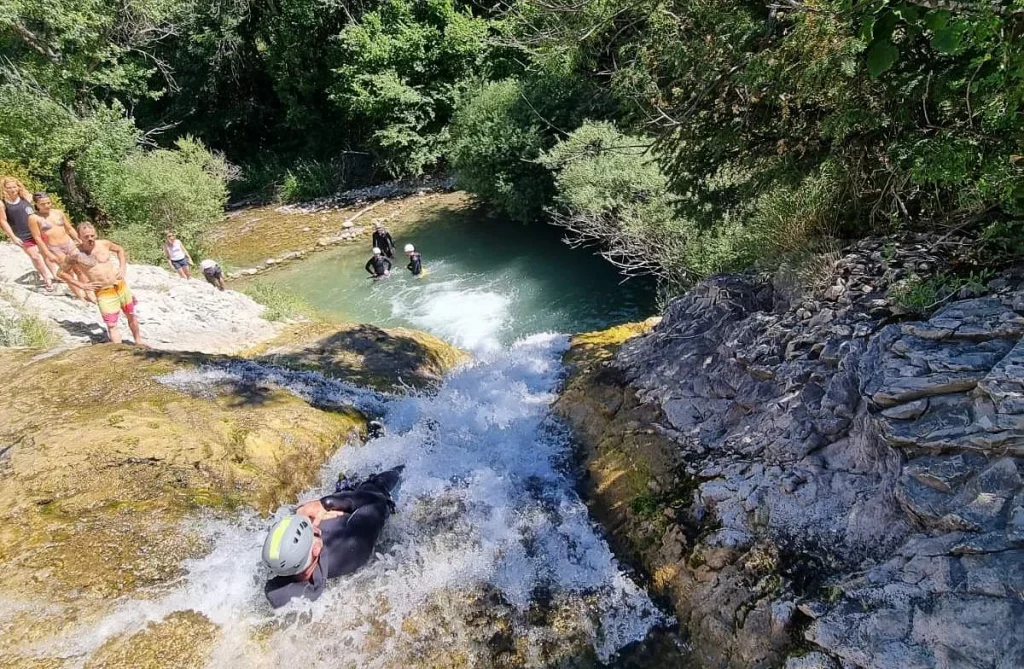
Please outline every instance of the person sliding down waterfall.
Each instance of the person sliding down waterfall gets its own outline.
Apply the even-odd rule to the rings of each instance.
[[[383,256],[379,248],[375,247],[372,249],[373,255],[367,262],[365,266],[366,271],[370,274],[372,278],[377,279],[389,276],[392,266],[392,262],[387,258]]]
[[[314,601],[324,592],[327,579],[350,574],[365,565],[373,554],[374,546],[387,519],[396,510],[393,499],[404,465],[373,475],[361,482],[353,483],[346,479],[340,481],[334,494],[300,505],[293,514],[283,518],[273,526],[264,543],[262,561],[274,575],[265,585],[265,594],[272,607],[279,608],[298,596]]]
[[[415,247],[411,244],[405,244],[404,251],[409,258],[409,262],[407,265],[407,269],[415,276],[420,276],[423,272],[421,254],[415,250]]]

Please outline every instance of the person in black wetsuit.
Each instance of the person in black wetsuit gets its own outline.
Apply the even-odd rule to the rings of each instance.
[[[392,259],[394,258],[395,243],[392,237],[385,227],[381,225],[376,225],[375,230],[372,236],[372,246],[379,249],[387,258]]]
[[[406,244],[404,250],[409,259],[409,263],[407,265],[407,269],[415,276],[420,276],[423,270],[421,254],[415,250],[415,247],[411,244]]]
[[[382,254],[381,249],[373,247],[373,256],[367,262],[365,266],[366,271],[374,278],[381,278],[389,275],[392,267],[392,262]]]
[[[401,466],[372,476],[353,486],[340,486],[338,492],[300,506],[294,515],[288,516],[275,524],[267,538],[263,551],[263,561],[276,575],[265,584],[265,594],[272,607],[279,608],[298,596],[315,601],[323,592],[328,579],[353,573],[367,563],[373,554],[375,544],[387,519],[394,511],[392,492],[397,488],[403,467]]]

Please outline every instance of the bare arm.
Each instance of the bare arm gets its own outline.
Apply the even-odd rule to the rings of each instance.
[[[91,291],[99,287],[99,284],[85,283],[81,282],[75,271],[75,261],[68,257],[59,265],[58,277],[64,281],[69,285],[77,287],[85,291]]]
[[[119,245],[113,242],[107,241],[108,249],[112,252],[116,254],[119,264],[119,268],[116,276],[120,280],[125,279],[128,261],[127,252]]]
[[[71,219],[66,213],[62,211],[61,214],[65,231],[76,243],[80,243],[80,239],[77,232],[74,227]]]
[[[28,217],[29,226],[33,239],[43,256],[51,262],[57,262],[57,258],[49,249],[42,234],[40,224],[42,219],[38,214],[33,214]]]

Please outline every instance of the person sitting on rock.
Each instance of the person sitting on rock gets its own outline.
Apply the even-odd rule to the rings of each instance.
[[[392,237],[388,231],[383,225],[379,223],[375,225],[375,230],[372,236],[372,246],[380,250],[387,258],[392,259],[394,258],[395,243]]]
[[[372,278],[377,279],[389,276],[392,265],[391,261],[383,255],[380,248],[374,247],[372,250],[373,256],[367,262],[365,266],[366,271],[370,274]]]
[[[409,263],[407,265],[407,269],[415,276],[419,276],[423,273],[421,254],[415,250],[414,244],[405,244],[404,251],[409,259]]]
[[[335,493],[299,506],[293,514],[284,517],[273,525],[263,545],[262,560],[274,576],[265,585],[265,594],[272,607],[279,608],[297,597],[315,600],[324,592],[327,579],[351,574],[366,564],[373,554],[375,544],[387,519],[395,510],[393,498],[404,467],[400,466],[353,484],[346,479],[340,482]]]
[[[77,227],[80,243],[77,251],[67,255],[61,265],[60,277],[69,284],[86,291],[94,291],[97,303],[112,343],[121,343],[122,339],[118,325],[120,313],[124,312],[136,345],[146,346],[141,336],[135,309],[137,302],[125,279],[127,267],[127,254],[122,247],[110,241],[99,239],[95,228],[91,223],[82,223]],[[78,272],[84,274],[86,281],[79,281]],[[116,254],[118,262],[116,267],[111,261]]]
[[[200,267],[205,279],[212,285],[216,286],[221,291],[225,291],[222,269],[217,262],[211,259],[205,259],[200,263]]]

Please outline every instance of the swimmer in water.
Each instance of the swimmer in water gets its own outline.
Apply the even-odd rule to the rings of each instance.
[[[372,249],[373,255],[367,262],[365,266],[366,271],[370,274],[372,278],[377,279],[389,276],[392,265],[391,261],[383,255],[380,248],[375,247]]]
[[[395,243],[392,237],[386,228],[382,224],[376,223],[375,230],[372,236],[372,247],[380,249],[383,255],[390,259],[394,258]]]
[[[407,265],[407,269],[415,276],[420,276],[423,271],[421,255],[412,244],[405,244],[404,251],[409,259],[409,263]]]
[[[365,565],[373,555],[375,544],[386,521],[395,510],[392,494],[398,485],[403,466],[371,476],[360,483],[342,482],[334,494],[300,505],[295,512],[274,524],[264,543],[262,560],[274,576],[265,584],[265,594],[272,607],[279,608],[297,597],[315,600],[324,592],[327,579],[351,574]]]

